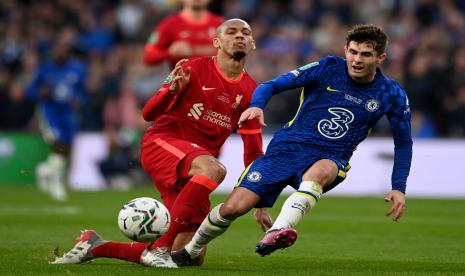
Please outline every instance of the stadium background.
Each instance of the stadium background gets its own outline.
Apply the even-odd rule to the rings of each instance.
[[[81,155],[74,157],[70,177],[75,187],[84,189],[123,188],[150,182],[138,166],[138,147],[140,135],[147,126],[140,116],[141,107],[159,86],[169,71],[166,65],[149,68],[141,64],[143,47],[155,25],[162,19],[179,8],[179,1],[146,0],[98,1],[24,1],[2,0],[0,4],[0,103],[0,185],[19,184],[32,184],[34,180],[34,165],[45,158],[48,149],[39,137],[37,115],[34,111],[34,105],[25,98],[25,90],[38,65],[50,56],[51,48],[57,39],[66,39],[74,45],[73,56],[86,63],[88,71],[87,87],[91,102],[80,110],[81,133],[74,151]],[[465,1],[432,1],[322,0],[316,1],[296,0],[290,1],[227,0],[211,2],[211,10],[228,18],[239,17],[248,21],[252,26],[258,48],[249,58],[247,70],[259,83],[327,55],[342,55],[346,31],[354,24],[368,22],[381,25],[389,35],[388,60],[381,66],[385,74],[401,83],[408,92],[413,112],[413,136],[418,146],[426,139],[439,142],[439,146],[449,149],[451,156],[432,154],[426,167],[441,171],[453,168],[464,161],[465,111]],[[266,110],[267,127],[264,132],[270,135],[292,117],[298,102],[298,92],[294,91],[279,95],[272,100]],[[98,170],[98,163],[112,157],[120,163],[121,176],[111,180],[103,180]],[[367,143],[390,136],[388,123],[384,118],[377,126]],[[240,155],[229,157],[226,149],[222,157],[236,165],[239,172],[241,166]],[[425,161],[422,155],[414,155],[414,171],[425,169],[424,165],[415,166],[415,160]],[[428,157],[428,149],[437,145],[428,143],[418,149]],[[384,188],[388,189],[389,173],[383,173]],[[449,174],[448,183],[456,183],[457,174]],[[364,160],[358,167],[365,167],[371,160]],[[382,171],[390,171],[390,167],[383,165]],[[236,168],[228,176],[235,178]]]
[[[59,246],[62,252],[73,246],[73,239],[81,229],[94,229],[106,239],[127,241],[117,228],[116,217],[122,203],[136,197],[158,195],[138,167],[138,137],[147,125],[141,119],[140,108],[169,72],[166,66],[147,68],[141,63],[143,46],[156,23],[179,7],[177,1],[149,0],[101,1],[67,0],[0,0],[0,222],[0,275],[133,275],[161,273],[165,275],[402,275],[464,275],[465,187],[461,168],[465,158],[465,1],[402,0],[296,0],[280,1],[236,0],[212,1],[210,9],[227,17],[240,17],[250,21],[259,48],[249,57],[248,72],[260,82],[314,60],[326,54],[341,54],[346,31],[354,23],[369,22],[382,25],[390,36],[387,62],[382,66],[385,73],[400,82],[409,92],[413,113],[414,159],[407,194],[406,212],[398,224],[383,216],[389,207],[381,197],[389,188],[392,153],[392,139],[385,121],[381,122],[370,138],[363,142],[355,154],[348,180],[338,187],[353,196],[326,196],[319,206],[298,225],[299,239],[293,247],[263,259],[254,253],[254,244],[263,236],[250,214],[238,219],[226,234],[209,245],[207,260],[202,267],[184,268],[174,271],[158,270],[115,260],[100,259],[89,265],[69,266],[54,266],[47,264],[53,257],[53,248]],[[68,202],[55,202],[34,186],[34,165],[46,158],[48,148],[40,137],[33,105],[25,100],[24,91],[38,65],[48,57],[57,35],[74,42],[74,55],[86,63],[90,72],[87,86],[92,102],[81,110],[82,132],[79,137],[78,153],[89,154],[72,163],[81,166],[91,166],[90,173],[76,174],[78,179],[97,177],[96,164],[107,154],[122,162],[122,177],[110,183],[73,183],[102,191],[71,191]],[[281,94],[271,101],[266,111],[267,136],[293,116],[298,100],[298,91]],[[221,160],[228,164],[228,175],[234,180],[242,164],[239,137],[232,137],[236,142],[226,144]],[[414,191],[425,197],[459,197],[459,199],[435,199],[413,198]],[[275,218],[285,198],[281,197],[271,211]],[[216,194],[211,196],[214,205],[225,200],[226,195]],[[115,189],[127,187],[138,186],[123,192]],[[234,151],[233,158],[225,155]]]

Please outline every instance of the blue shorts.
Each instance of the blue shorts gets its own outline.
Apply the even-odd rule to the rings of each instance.
[[[65,145],[71,145],[74,138],[77,133],[79,128],[77,119],[74,111],[62,112],[58,112],[58,110],[49,108],[43,108],[42,106],[41,110],[40,127],[45,140],[50,143],[54,142],[58,142]]]
[[[261,197],[260,201],[255,208],[272,207],[278,197],[284,188],[289,185],[297,190],[302,180],[303,174],[317,161],[323,159],[329,159],[333,161],[337,164],[339,170],[338,175],[331,185],[324,188],[323,192],[327,192],[336,186],[344,180],[346,176],[346,172],[351,168],[347,162],[339,160],[327,156],[323,157],[319,154],[302,156],[297,154],[287,153],[282,153],[278,154],[267,154],[256,160],[247,168],[243,172],[236,187],[242,187],[252,191]]]

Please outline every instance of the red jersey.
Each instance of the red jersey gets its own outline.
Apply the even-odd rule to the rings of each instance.
[[[170,16],[163,20],[155,29],[149,39],[145,47],[144,63],[148,65],[153,65],[167,59],[170,65],[170,68],[174,68],[175,64],[182,58],[169,57],[168,50],[172,43],[178,41],[185,41],[191,46],[192,52],[192,57],[205,56],[211,56],[216,54],[216,50],[213,46],[212,42],[216,32],[216,28],[224,22],[224,18],[208,12],[202,21],[194,21],[190,19],[183,13],[179,13]]]
[[[257,84],[244,70],[239,78],[232,80],[225,76],[218,67],[216,57],[202,57],[190,59],[182,66],[185,68],[190,66],[191,70],[189,82],[185,88],[173,96],[168,91],[169,83],[165,84],[149,101],[143,109],[143,118],[148,121],[154,120],[154,124],[148,128],[147,133],[166,134],[192,142],[209,151],[212,155],[217,156],[226,139],[236,130],[241,113],[247,109],[250,103],[253,92]],[[242,128],[238,130],[244,140],[244,163],[248,165],[262,154],[261,127],[257,120],[246,121]]]

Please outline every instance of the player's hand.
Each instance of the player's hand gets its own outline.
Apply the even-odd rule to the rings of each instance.
[[[182,41],[176,41],[172,43],[168,49],[168,53],[171,57],[178,58],[187,58],[192,56],[192,49],[190,45],[186,41],[180,40]]]
[[[385,201],[388,202],[392,202],[392,206],[391,207],[386,214],[386,216],[390,216],[391,214],[395,212],[393,219],[393,221],[398,221],[401,217],[403,213],[405,206],[405,194],[397,190],[391,190],[385,197]]]
[[[238,123],[239,127],[242,127],[243,123],[248,120],[251,120],[256,118],[259,122],[261,126],[266,126],[266,124],[264,122],[264,115],[263,110],[257,107],[250,107],[242,113],[239,119]]]
[[[268,209],[266,208],[256,208],[254,214],[254,218],[259,225],[262,230],[262,231],[266,232],[272,225],[273,223],[273,221],[271,217],[268,212]]]
[[[183,59],[179,61],[178,61],[175,67],[171,73],[169,74],[173,77],[172,78],[171,84],[168,89],[171,93],[176,93],[180,91],[188,84],[190,77],[190,67],[183,69],[182,65],[188,61],[187,59]]]

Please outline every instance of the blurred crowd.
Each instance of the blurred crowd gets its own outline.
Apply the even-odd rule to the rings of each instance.
[[[342,55],[346,32],[354,23],[371,23],[381,25],[390,37],[387,51],[388,57],[382,68],[385,74],[401,83],[408,93],[413,113],[413,136],[425,138],[438,137],[465,137],[465,1],[444,0],[440,1],[428,0],[405,1],[397,0],[291,0],[287,1],[267,0],[225,0],[211,2],[211,10],[228,18],[241,17],[251,24],[258,48],[250,57],[247,68],[250,73],[259,83],[327,55]],[[55,41],[68,41],[73,47],[72,56],[85,64],[87,72],[86,87],[90,99],[79,108],[81,131],[105,131],[114,142],[127,141],[129,130],[141,131],[148,125],[141,120],[140,109],[147,100],[158,88],[169,71],[166,65],[149,68],[143,65],[142,60],[144,45],[153,29],[159,21],[180,7],[180,1],[156,0],[85,1],[81,0],[1,0],[0,5],[0,119],[0,130],[37,130],[37,122],[34,115],[34,103],[27,100],[25,93],[37,67],[51,56]],[[292,117],[298,103],[298,91],[283,94],[271,102],[267,111],[267,122],[271,129],[279,127]],[[387,122],[381,122],[375,131],[374,135],[390,135]]]

